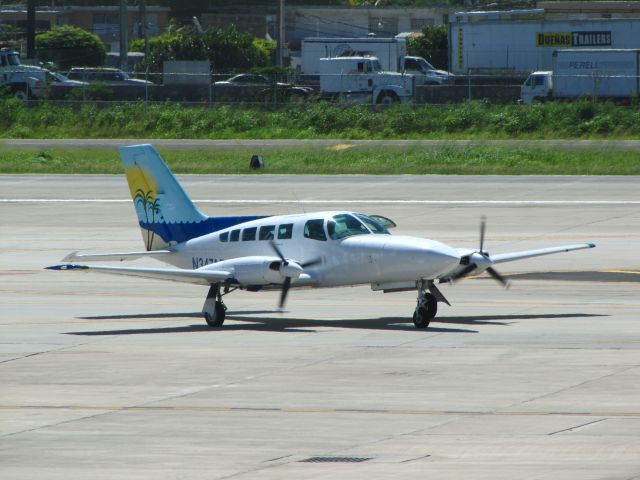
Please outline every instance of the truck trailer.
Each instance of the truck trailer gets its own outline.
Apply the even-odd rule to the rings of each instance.
[[[534,71],[545,71],[552,70],[553,52],[558,49],[619,49],[638,48],[640,35],[640,18],[576,19],[554,19],[546,18],[543,9],[526,10],[483,12],[462,12],[452,15],[449,25],[449,68],[455,74],[488,74],[508,76],[525,76]]]
[[[391,38],[374,37],[354,38],[332,38],[312,37],[306,38],[302,41],[301,62],[303,75],[316,76],[320,74],[321,66],[321,59],[341,57],[374,57],[378,59],[383,70],[390,72],[402,72],[415,75],[417,83],[427,85],[441,85],[453,82],[453,74],[446,71],[436,69],[424,58],[407,55],[406,38],[402,34]]]
[[[570,99],[586,96],[613,99],[626,99],[639,95],[640,77],[640,49],[559,49],[552,54],[552,71],[538,71],[531,73],[521,88],[521,102],[530,103],[536,100],[561,99]]]

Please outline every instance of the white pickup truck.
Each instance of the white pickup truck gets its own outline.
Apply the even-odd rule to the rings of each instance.
[[[44,98],[47,93],[47,70],[39,67],[21,64],[20,57],[17,52],[6,49],[0,49],[0,88],[4,87],[8,87],[11,94],[17,98],[23,100]]]
[[[413,100],[415,92],[415,86],[416,80],[414,75],[395,72],[383,72],[377,57],[335,57],[320,59],[320,93],[326,96],[338,96],[348,101],[356,103],[366,103],[383,104],[403,103]]]

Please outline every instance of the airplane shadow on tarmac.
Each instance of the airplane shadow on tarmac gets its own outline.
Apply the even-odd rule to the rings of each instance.
[[[575,313],[565,314],[539,314],[493,315],[471,317],[447,316],[437,317],[426,330],[415,329],[409,317],[383,317],[372,319],[319,320],[269,316],[246,316],[279,313],[272,310],[257,310],[255,311],[245,311],[229,312],[226,317],[227,320],[247,322],[226,324],[222,327],[212,328],[203,323],[191,325],[111,330],[102,330],[71,332],[66,334],[88,336],[149,334],[170,333],[205,332],[243,331],[298,332],[316,332],[315,328],[322,327],[391,331],[410,331],[418,333],[478,333],[477,330],[458,328],[445,328],[433,325],[442,323],[473,326],[480,325],[489,325],[508,326],[518,320],[551,319],[594,317],[608,316],[607,315]],[[202,318],[201,312],[191,312],[187,313],[167,313],[80,317],[87,320],[108,320],[186,318]]]

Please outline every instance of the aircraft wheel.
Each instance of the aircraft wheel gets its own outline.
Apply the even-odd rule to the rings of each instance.
[[[220,327],[223,325],[225,318],[226,310],[223,303],[216,300],[214,308],[212,312],[204,312],[204,316],[207,323],[210,327]]]
[[[416,328],[425,329],[429,326],[431,320],[436,316],[437,310],[437,300],[431,293],[425,293],[419,305],[414,312],[413,317],[413,321]]]

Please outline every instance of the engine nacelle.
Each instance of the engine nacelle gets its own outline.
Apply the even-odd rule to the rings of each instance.
[[[218,270],[217,269],[230,271],[232,276],[243,286],[250,285],[258,285],[279,284],[283,283],[286,277],[298,278],[303,269],[294,262],[290,262],[286,265],[277,257],[253,256],[251,257],[243,257],[230,260],[225,260],[208,266],[209,269]]]

